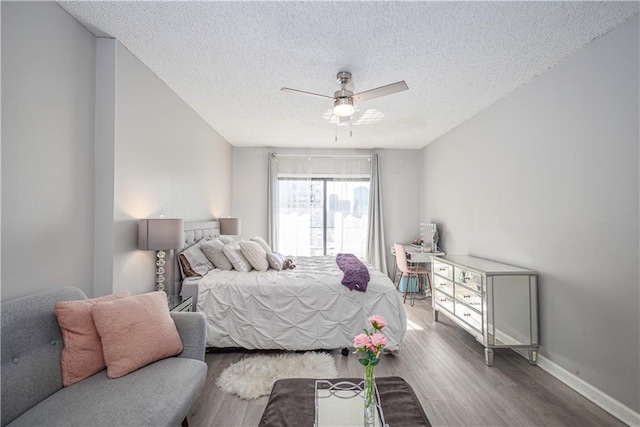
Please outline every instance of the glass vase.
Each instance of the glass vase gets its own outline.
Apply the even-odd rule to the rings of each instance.
[[[376,408],[375,401],[375,386],[374,367],[371,363],[365,366],[364,389],[364,427],[374,427],[375,419],[375,412]]]

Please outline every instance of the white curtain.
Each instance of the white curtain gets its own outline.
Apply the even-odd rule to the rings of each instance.
[[[267,198],[268,242],[272,248],[277,248],[278,244],[277,238],[278,208],[277,173],[278,175],[277,166],[277,159],[274,153],[268,153],[268,163]]]
[[[288,255],[298,255],[302,256],[317,255],[314,250],[318,224],[318,217],[322,215],[322,206],[317,203],[318,195],[312,181],[312,158],[307,156],[284,156],[275,154],[270,161],[270,172],[269,181],[273,190],[269,196],[269,200],[272,204],[270,208],[270,243],[273,249]],[[319,226],[323,226],[321,220]]]
[[[384,238],[384,233],[380,176],[380,171],[379,158],[377,154],[371,155],[371,175],[370,184],[369,203],[368,207],[369,213],[369,224],[367,237],[366,255],[366,259],[371,265],[387,275],[386,250]]]

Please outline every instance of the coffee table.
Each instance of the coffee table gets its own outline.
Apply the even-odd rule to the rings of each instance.
[[[276,381],[272,389],[269,400],[260,420],[260,426],[299,427],[306,426],[313,427],[315,418],[315,379],[305,378],[296,378],[294,379],[284,379]],[[411,426],[416,426],[430,427],[431,425],[420,403],[411,387],[401,377],[378,377],[376,381],[385,421],[390,427]],[[343,381],[358,383],[363,378],[338,378],[329,380],[333,383]]]

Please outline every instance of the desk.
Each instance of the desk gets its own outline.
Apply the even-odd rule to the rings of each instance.
[[[422,264],[428,264],[427,267],[430,268],[431,261],[433,257],[438,256],[443,256],[446,254],[443,252],[423,252],[422,248],[415,246],[411,244],[404,244],[403,246],[407,254],[407,259],[409,263]],[[395,263],[395,248],[392,244],[391,248],[391,252],[394,257],[394,267],[392,280],[395,284],[397,273],[397,263]]]
[[[446,254],[443,252],[423,252],[422,248],[411,245],[403,245],[407,254],[407,260],[412,263],[431,263],[432,257],[437,256],[443,256]]]
[[[444,255],[444,252],[425,252],[423,248],[424,247],[404,244],[403,247],[406,253],[408,268],[415,273],[401,277],[400,281],[396,287],[399,291],[404,293],[404,300],[406,303],[407,294],[410,293],[412,298],[410,300],[412,307],[416,297],[416,293],[424,293],[425,297],[431,296],[431,265],[432,258]],[[420,278],[423,274],[429,285],[428,289],[430,292],[427,292],[426,284],[421,291]],[[398,266],[396,261],[394,265],[392,280],[395,285],[396,281]],[[395,257],[395,244],[391,251]],[[424,265],[424,268],[419,268],[420,263]]]

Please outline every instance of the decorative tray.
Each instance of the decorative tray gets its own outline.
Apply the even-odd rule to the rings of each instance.
[[[334,384],[327,380],[315,380],[315,416],[314,427],[362,427],[364,419],[364,380],[357,384],[345,381],[338,382]],[[388,427],[384,420],[384,417],[380,402],[379,393],[376,385],[374,392],[375,415],[374,426],[379,427]]]

